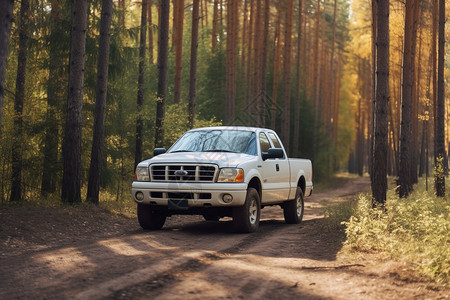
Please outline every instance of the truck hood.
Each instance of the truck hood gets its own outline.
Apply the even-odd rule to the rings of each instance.
[[[257,159],[257,157],[252,155],[237,153],[209,152],[180,152],[176,153],[165,153],[144,161],[138,165],[148,165],[156,163],[160,163],[164,164],[168,163],[173,164],[171,163],[207,164],[216,164],[220,167],[237,167],[240,163],[247,162],[251,160]]]

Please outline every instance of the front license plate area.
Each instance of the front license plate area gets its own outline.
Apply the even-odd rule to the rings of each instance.
[[[168,200],[168,209],[171,210],[187,210],[188,208],[188,200]]]

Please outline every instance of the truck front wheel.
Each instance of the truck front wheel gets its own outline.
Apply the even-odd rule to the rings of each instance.
[[[165,222],[166,218],[166,214],[165,213],[156,211],[151,205],[149,205],[138,203],[137,206],[137,212],[138,220],[140,225],[143,229],[158,230],[162,228]]]
[[[254,232],[258,229],[259,225],[261,209],[259,193],[253,188],[248,188],[245,202],[243,206],[233,208],[233,225],[236,231],[244,233],[249,233]]]
[[[301,222],[303,217],[304,207],[303,192],[301,188],[297,186],[297,189],[295,199],[284,202],[283,205],[284,214],[285,222],[289,224],[297,224]]]

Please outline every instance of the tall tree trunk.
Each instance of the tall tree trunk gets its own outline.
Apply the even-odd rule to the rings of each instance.
[[[4,105],[5,79],[6,74],[7,60],[9,53],[9,42],[11,29],[11,25],[13,20],[13,12],[14,0],[5,0],[0,2],[0,138],[2,131],[3,109]]]
[[[284,60],[283,67],[283,107],[282,126],[281,133],[283,142],[286,150],[290,153],[290,108],[291,100],[290,102],[291,92],[291,51],[292,31],[293,9],[293,0],[287,0],[286,3],[285,36]]]
[[[219,10],[218,6],[219,4],[219,0],[214,0],[213,13],[212,32],[212,38],[211,42],[212,50],[213,51],[216,49],[217,45],[217,35],[218,29],[217,31],[218,26]]]
[[[189,127],[192,128],[194,127],[195,111],[196,84],[197,68],[197,63],[198,41],[199,19],[199,0],[193,0],[192,23],[191,48],[190,74],[189,97],[189,105],[188,109],[189,115]]]
[[[267,102],[266,91],[266,77],[267,65],[269,33],[270,11],[270,0],[264,0],[264,12],[263,18],[264,22],[262,43],[261,66],[261,72],[260,76],[261,84],[261,91],[260,95],[261,99],[260,104],[261,106],[260,111],[260,120],[261,126],[265,126],[266,120],[265,118],[266,114],[266,106]]]
[[[16,81],[16,88],[14,104],[14,133],[12,151],[12,180],[10,201],[18,201],[22,200],[22,177],[23,137],[23,109],[25,94],[26,64],[27,64],[28,45],[29,19],[30,5],[29,0],[21,0],[19,31],[19,44],[18,61]]]
[[[254,49],[253,56],[254,62],[253,75],[252,104],[248,107],[249,109],[248,114],[256,117],[251,123],[252,126],[263,127],[263,115],[264,117],[263,103],[264,99],[262,94],[262,58],[263,52],[264,34],[263,11],[264,9],[261,0],[256,0],[256,7],[255,32],[254,44],[253,51]]]
[[[144,90],[145,70],[145,63],[146,41],[147,14],[147,0],[143,0],[142,2],[140,34],[139,61],[138,87],[137,92],[137,113],[135,143],[135,168],[138,163],[142,161],[143,151],[142,144],[143,146],[143,125],[142,108],[144,100],[144,96],[143,94]]]
[[[61,38],[66,38],[66,33],[64,30],[61,9],[61,0],[53,0],[51,14],[49,56],[49,77],[47,85],[47,95],[46,130],[43,151],[43,171],[41,185],[41,194],[45,196],[56,191],[58,166],[59,132],[60,132],[59,125],[60,120],[58,117],[61,110],[64,97],[64,92],[61,88],[67,80],[66,68],[67,62],[66,50],[61,47]]]
[[[277,21],[275,29],[274,45],[273,72],[273,80],[271,114],[271,128],[275,130],[276,124],[277,109],[278,105],[277,101],[278,95],[278,91],[279,73],[281,61],[281,54],[280,56],[282,42],[281,41],[281,34],[282,12],[282,0],[279,0],[277,7]]]
[[[101,168],[100,167],[103,160],[104,136],[104,124],[106,109],[108,74],[110,42],[110,31],[113,9],[113,0],[102,0],[102,8],[99,43],[97,71],[96,102],[95,110],[93,140],[91,154],[91,158],[88,183],[87,196],[87,200],[96,204],[99,204],[100,172]]]
[[[87,23],[87,0],[75,0],[73,5],[72,18],[71,51],[67,114],[64,143],[63,148],[63,170],[62,193],[62,201],[70,203],[81,202],[81,148],[82,116],[83,92],[84,81],[85,51]]]
[[[242,38],[241,45],[242,49],[241,54],[241,58],[240,63],[242,68],[245,68],[246,64],[246,50],[248,47],[248,32],[247,34],[249,24],[248,15],[248,9],[249,1],[245,0],[244,1],[243,19],[242,26]],[[244,79],[246,74],[243,74]]]
[[[413,35],[412,58],[412,76],[413,80],[412,87],[412,96],[411,125],[411,183],[414,184],[418,183],[418,158],[419,148],[418,144],[419,136],[419,128],[418,130],[419,122],[419,117],[418,112],[420,92],[420,76],[421,68],[420,61],[422,56],[421,47],[423,38],[419,37],[419,51],[417,57],[417,71],[416,68],[416,52],[417,48],[416,46],[417,36],[419,21],[420,5],[420,1],[415,1],[413,16]]]
[[[174,92],[174,103],[180,103],[181,97],[182,72],[182,50],[183,42],[184,8],[184,0],[174,0],[174,34],[175,60],[175,69]]]
[[[439,13],[438,10],[438,4],[439,6],[438,0],[432,0],[432,30],[431,45],[431,49],[432,69],[432,78],[433,86],[432,95],[433,115],[434,127],[433,125],[434,131],[434,137],[436,138],[437,134],[437,70],[438,69],[437,62],[437,45]],[[434,152],[435,158],[437,155],[437,147],[436,139],[434,141]]]
[[[148,5],[147,3],[148,8],[147,19],[149,27],[148,30],[148,40],[149,40],[148,44],[149,60],[149,64],[152,65],[153,65],[154,61],[154,57],[153,52],[154,52],[153,33],[152,8],[153,0],[148,0]]]
[[[313,130],[313,150],[314,156],[316,156],[318,145],[318,129],[320,122],[320,113],[319,109],[320,101],[319,97],[320,95],[320,51],[320,26],[321,28],[320,17],[321,14],[320,9],[320,5],[322,0],[317,1],[316,15],[315,30],[314,45],[313,56],[313,60],[312,64],[314,65],[312,69],[313,73],[312,75],[313,85],[313,109],[314,113]]]
[[[437,112],[436,119],[436,134],[435,138],[436,148],[435,163],[436,167],[435,176],[435,190],[438,197],[445,197],[445,172],[444,163],[446,154],[445,151],[445,84],[444,79],[445,35],[445,0],[439,0],[439,15],[438,38],[438,63],[437,86],[437,103],[436,108]]]
[[[388,132],[388,115],[389,111],[388,107],[389,97],[389,0],[378,0],[377,11],[377,31],[376,35],[377,55],[376,92],[375,115],[375,131],[374,142],[373,165],[378,166],[373,169],[372,185],[372,202],[373,206],[384,205],[386,200],[387,184],[387,172]]]
[[[158,77],[157,100],[155,131],[155,147],[162,147],[164,143],[164,127],[163,129],[165,114],[165,105],[167,90],[168,57],[169,22],[170,4],[169,0],[161,0],[160,3],[159,32],[158,41]]]
[[[234,120],[235,110],[236,84],[236,66],[237,58],[235,57],[236,53],[237,35],[237,9],[237,0],[231,0],[227,2],[227,34],[226,57],[226,118],[225,123],[230,124]]]
[[[296,76],[295,80],[296,84],[295,91],[294,116],[294,127],[292,147],[292,154],[295,158],[299,153],[299,144],[300,124],[299,120],[301,95],[300,93],[301,89],[301,57],[302,35],[302,12],[303,0],[299,0],[298,5],[297,42],[296,65]]]
[[[368,163],[369,165],[369,173],[371,181],[373,180],[373,162],[372,158],[374,153],[374,147],[375,125],[375,114],[376,92],[376,56],[377,58],[376,52],[377,48],[376,45],[377,15],[377,0],[372,0],[371,2],[372,12],[371,10],[372,20],[372,25],[371,23],[372,29],[371,40],[372,44],[371,51],[372,59],[372,63],[371,67],[372,67],[371,73],[372,85],[371,92],[372,90],[372,113],[371,120],[372,118],[371,127],[371,133],[370,150],[370,154],[369,152],[370,158]],[[389,138],[388,140],[388,148],[389,146]]]
[[[399,177],[397,183],[399,186],[398,192],[400,197],[408,197],[412,190],[411,169],[411,126],[413,86],[413,70],[414,68],[413,45],[415,41],[413,39],[414,11],[417,0],[406,1],[405,25],[404,30],[403,57],[402,90],[401,98],[402,102],[401,108],[401,125],[399,147],[400,145],[400,160]]]
[[[249,1],[250,9],[250,14],[248,23],[247,38],[246,45],[247,43],[247,49],[245,49],[247,53],[246,64],[245,69],[246,67],[245,81],[247,89],[246,90],[246,107],[250,107],[250,101],[252,96],[253,76],[252,71],[253,62],[254,48],[255,32],[256,30],[255,25],[256,1]]]

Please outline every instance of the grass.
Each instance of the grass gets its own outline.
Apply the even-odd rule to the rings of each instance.
[[[344,184],[345,183],[351,180],[360,177],[357,175],[344,172],[342,172],[334,175],[330,177],[325,179],[321,179],[318,181],[314,181],[314,190],[321,191],[325,191],[333,189],[338,188]]]
[[[446,198],[435,197],[433,191],[426,191],[424,181],[414,186],[415,190],[408,198],[399,199],[393,188],[388,191],[385,209],[372,209],[371,202],[371,194],[361,194],[355,201],[329,208],[328,214],[334,227],[341,219],[346,231],[347,237],[344,247],[344,251],[353,252],[383,252],[390,258],[407,261],[414,265],[421,273],[434,281],[446,284],[450,284],[450,201]]]
[[[116,200],[116,196],[105,191],[100,194],[99,205],[100,207],[104,208],[113,213],[125,215],[129,217],[136,217],[136,202],[132,199],[131,195],[127,198],[123,199],[121,198]]]

